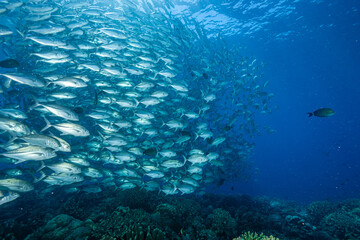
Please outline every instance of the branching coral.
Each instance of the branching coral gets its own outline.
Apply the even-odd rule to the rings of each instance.
[[[349,239],[351,240],[360,239],[360,217],[356,214],[352,212],[344,211],[346,210],[342,209],[332,213],[323,219],[322,223],[322,228],[326,230],[328,232],[334,237],[341,239]]]
[[[310,237],[316,229],[317,228],[308,223],[305,219],[300,216],[294,215],[287,215],[285,218],[282,229],[286,232],[289,237],[300,239],[309,239]]]
[[[265,236],[262,232],[261,234],[253,233],[249,231],[245,233],[243,233],[240,237],[232,239],[235,240],[279,240],[279,239],[272,236],[273,235],[267,236]]]
[[[358,199],[350,199],[343,201],[341,204],[342,209],[347,210],[345,211],[350,211],[356,208],[360,208],[360,200]]]
[[[327,201],[317,201],[319,202],[314,202],[310,204],[307,208],[308,219],[310,223],[314,224],[315,225],[319,225],[319,224],[324,217],[325,217],[336,210],[337,206],[337,204]]]
[[[157,228],[153,229],[151,229],[149,225],[147,229],[145,229],[139,225],[135,225],[132,227],[133,228],[128,230],[123,238],[126,240],[161,240],[165,239],[165,235],[162,231]]]
[[[211,228],[213,231],[217,236],[233,236],[235,233],[236,221],[231,216],[229,212],[219,208],[218,208],[214,210],[212,215],[209,216],[212,218],[212,224]]]
[[[62,240],[81,239],[85,239],[90,234],[92,222],[90,221],[81,221],[70,216],[65,214],[60,214],[49,221],[43,228],[39,228],[38,231],[27,237],[26,239],[31,240],[39,239],[44,240],[52,239],[53,240]]]

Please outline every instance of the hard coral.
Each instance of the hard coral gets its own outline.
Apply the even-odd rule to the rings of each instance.
[[[346,211],[345,209],[341,209],[331,214],[324,218],[321,224],[323,229],[330,233],[333,237],[341,239],[349,239],[351,240],[360,239],[360,217],[357,215],[351,212]]]
[[[111,214],[103,218],[97,223],[95,224],[92,239],[100,239],[106,236],[110,239],[110,237],[117,239],[160,239],[165,239],[165,234],[161,228],[161,226],[153,222],[150,214],[142,210],[138,209],[131,209],[128,207],[124,207],[120,206]],[[167,238],[173,237],[169,235],[175,234],[170,230],[168,230],[167,233],[168,234]],[[136,238],[133,236],[137,236]]]
[[[62,240],[81,239],[85,239],[90,235],[92,222],[90,221],[86,221],[84,222],[65,214],[60,214],[52,219],[42,228],[38,229],[38,231],[30,235],[25,239],[30,240],[34,239],[40,240],[38,239],[45,240]]]
[[[225,237],[229,237],[234,235],[235,233],[236,222],[234,218],[232,218],[229,212],[219,208],[216,208],[210,216],[211,219],[212,217],[212,223],[211,228],[214,233],[218,236]]]
[[[127,231],[124,237],[124,239],[129,240],[133,240],[137,239],[142,240],[140,239],[147,240],[161,240],[165,239],[165,235],[162,231],[157,228],[151,229],[149,225],[147,229],[135,224],[131,229]]]
[[[264,235],[263,233],[259,234],[248,231],[249,232],[243,233],[240,237],[232,239],[235,240],[278,240],[280,239],[273,237],[271,234],[269,237]]]
[[[348,199],[344,201],[341,204],[341,208],[347,210],[345,211],[350,211],[356,208],[360,208],[360,200],[358,199]]]
[[[337,209],[338,205],[332,202],[328,201],[319,201],[311,203],[307,208],[307,210],[308,218],[309,222],[315,225],[319,225],[322,219],[328,215],[333,212]]]
[[[144,226],[149,225],[150,227],[150,219],[149,215],[145,212],[137,209],[131,210],[130,208],[126,207],[119,206],[113,213],[100,220],[95,226],[93,236],[95,239],[99,239],[105,235],[112,237],[118,238],[120,237],[124,237],[125,233],[132,229],[135,224],[144,224]]]
[[[305,219],[300,216],[294,215],[286,215],[282,230],[286,232],[288,236],[293,238],[300,239],[309,239],[310,237],[316,229],[317,228],[308,223]]]

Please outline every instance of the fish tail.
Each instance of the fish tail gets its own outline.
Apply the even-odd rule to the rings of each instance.
[[[135,109],[136,107],[137,109],[138,104],[139,106],[139,101],[136,99],[134,99],[136,103]],[[146,105],[146,107],[147,107],[147,106]]]
[[[46,123],[46,126],[39,132],[42,132],[51,127],[52,126],[49,121],[45,118],[45,115],[43,118]]]
[[[35,96],[31,95],[32,100],[33,98],[34,104],[29,107],[28,112],[32,111],[33,109],[39,106],[41,106],[41,105],[38,101]]]
[[[25,34],[18,29],[16,29],[16,31],[23,39],[27,39],[26,38]]]
[[[41,161],[41,165],[40,168],[35,172],[39,172],[39,170],[42,174],[42,171],[41,170],[46,167],[43,161]]]
[[[105,139],[105,138],[101,133],[100,131],[97,131],[100,136],[102,140],[102,143]]]
[[[17,164],[27,161],[28,160],[20,159],[22,160],[18,159],[18,161],[14,163]]]
[[[11,82],[13,80],[9,79],[6,79],[3,84],[3,87],[7,89],[10,88]]]
[[[40,174],[41,174],[39,178],[34,177],[34,182],[32,183],[36,183],[44,179],[46,176],[44,172],[40,170]]]
[[[308,114],[308,118],[309,117],[313,116],[313,113],[306,113]]]
[[[187,161],[187,159],[183,154],[184,162],[183,164],[184,166]]]

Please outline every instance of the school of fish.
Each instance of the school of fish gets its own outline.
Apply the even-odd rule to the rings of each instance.
[[[119,190],[138,188],[166,194],[185,194],[204,192],[205,186],[240,173],[245,160],[250,156],[254,146],[248,139],[258,134],[259,130],[254,121],[254,114],[271,112],[268,102],[272,95],[263,90],[269,82],[263,83],[257,62],[254,58],[241,57],[241,52],[228,46],[222,39],[208,39],[205,32],[192,20],[174,18],[171,14],[172,5],[167,1],[106,1],[2,0],[0,4],[0,40],[3,54],[9,59],[0,59],[0,163],[0,205],[14,200],[31,191],[47,192],[55,188],[63,188],[67,193],[80,191],[95,193],[109,187]]]

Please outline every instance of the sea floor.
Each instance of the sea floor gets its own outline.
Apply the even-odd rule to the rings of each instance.
[[[30,193],[12,202],[0,206],[0,239],[49,239],[53,240],[76,239],[202,239],[281,239],[360,239],[360,199],[351,199],[340,202],[320,201],[305,205],[279,199],[272,199],[265,197],[254,197],[246,195],[223,195],[205,194],[201,196],[192,195],[172,196],[136,189],[122,191],[111,189],[96,193],[89,193],[81,192],[66,194],[60,190],[44,193]],[[255,237],[254,232],[260,234]]]

